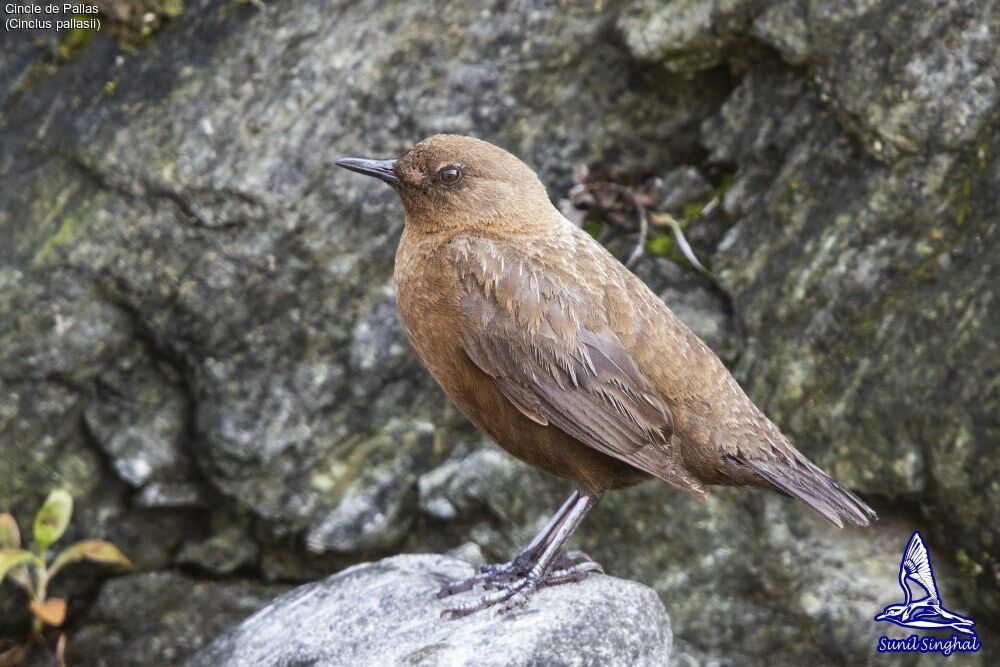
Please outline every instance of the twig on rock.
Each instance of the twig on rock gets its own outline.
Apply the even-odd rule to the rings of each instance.
[[[701,273],[711,278],[712,274],[703,266],[694,253],[692,248],[687,240],[679,223],[674,217],[667,213],[653,213],[656,224],[669,226],[680,251],[693,267]]]

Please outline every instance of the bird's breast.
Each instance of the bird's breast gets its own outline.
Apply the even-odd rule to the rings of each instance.
[[[462,289],[457,272],[451,264],[445,248],[438,250],[419,243],[407,244],[406,234],[397,254],[395,273],[397,301],[403,325],[412,347],[424,365],[451,400],[475,424],[511,454],[529,464],[570,480],[586,488],[596,490],[630,485],[646,479],[648,475],[579,442],[558,429],[537,423],[524,415],[501,392],[495,380],[477,367],[466,354],[461,338],[463,316],[459,306]]]
[[[459,335],[459,287],[457,279],[447,260],[446,252],[443,246],[435,247],[422,240],[412,240],[405,232],[397,252],[394,276],[399,311],[406,334],[417,355],[439,383],[443,384],[439,374],[453,364],[461,346]]]

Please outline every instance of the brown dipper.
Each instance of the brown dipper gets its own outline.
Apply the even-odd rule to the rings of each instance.
[[[395,160],[339,159],[339,166],[386,181],[398,193],[405,210],[405,227],[394,263],[398,305],[411,346],[452,401],[481,429],[517,458],[575,483],[577,489],[527,549],[510,563],[482,566],[472,578],[444,586],[441,597],[481,585],[495,589],[478,600],[445,611],[456,617],[498,604],[502,612],[522,602],[541,587],[582,579],[600,566],[578,552],[562,553],[569,536],[606,490],[627,487],[654,477],[704,497],[708,485],[752,486],[796,497],[838,527],[843,520],[866,526],[875,512],[800,454],[750,400],[717,357],[644,284],[590,236],[566,220],[551,203],[545,188],[532,170],[513,155],[485,141],[454,135],[437,135],[424,140]]]

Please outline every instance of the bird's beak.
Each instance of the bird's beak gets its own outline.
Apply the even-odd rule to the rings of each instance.
[[[886,613],[882,612],[884,613],[880,613],[873,619],[876,621],[881,621],[886,619],[887,617]]]
[[[394,184],[400,182],[394,171],[396,160],[392,159],[376,160],[370,159],[343,157],[336,160],[335,164],[349,170],[366,175],[375,177],[390,184]]]

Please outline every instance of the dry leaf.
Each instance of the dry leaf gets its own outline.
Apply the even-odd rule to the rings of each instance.
[[[55,627],[61,626],[66,617],[67,605],[66,600],[59,598],[50,598],[44,602],[32,601],[30,607],[33,614],[47,625]]]
[[[131,561],[116,547],[107,541],[96,539],[89,539],[72,544],[60,553],[52,564],[49,570],[50,578],[65,565],[84,560],[110,565],[115,565],[127,568],[131,568]]]

